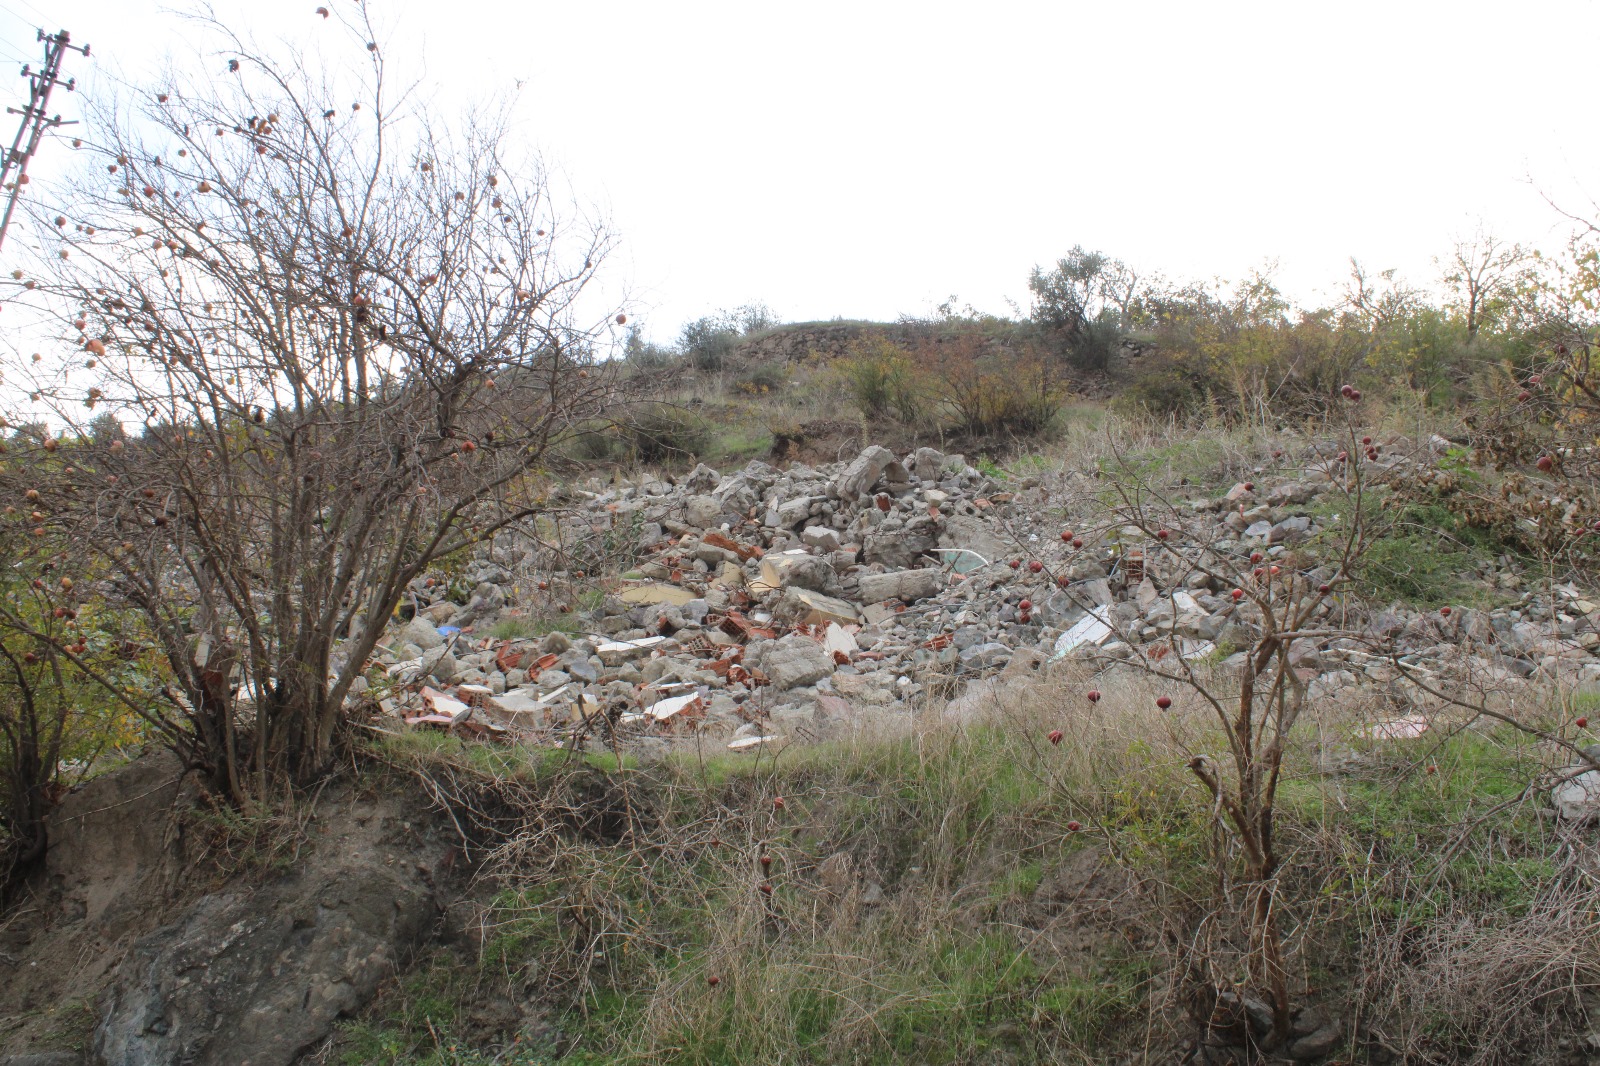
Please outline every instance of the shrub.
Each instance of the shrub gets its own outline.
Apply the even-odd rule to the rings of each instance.
[[[620,426],[622,440],[635,460],[646,463],[681,462],[706,451],[712,440],[711,430],[704,418],[683,408],[668,403],[653,403],[636,410],[628,421]]]
[[[911,358],[907,352],[881,334],[868,334],[852,343],[840,367],[856,407],[865,419],[880,419],[892,414],[902,422],[914,422],[922,415],[923,403]]]
[[[967,330],[932,344],[926,344],[917,351],[916,370],[931,378],[931,389],[952,415],[957,428],[974,435],[1039,433],[1051,424],[1058,409],[1063,384],[1047,359],[1029,345],[1018,349],[999,347],[977,330]]]

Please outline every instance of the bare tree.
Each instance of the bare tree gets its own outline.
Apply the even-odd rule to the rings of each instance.
[[[1443,279],[1454,295],[1454,303],[1463,316],[1469,342],[1475,339],[1486,319],[1493,319],[1501,308],[1514,298],[1530,256],[1520,245],[1505,243],[1481,227],[1469,238],[1458,239],[1448,262],[1441,264],[1444,274]]]
[[[344,24],[356,70],[325,78],[296,61],[273,61],[211,19],[199,20],[223,47],[228,69],[179,80],[98,115],[81,147],[93,162],[38,224],[44,261],[30,297],[74,354],[35,362],[34,397],[66,431],[38,445],[0,477],[39,493],[47,526],[107,562],[111,592],[142,615],[171,677],[153,720],[214,786],[246,805],[282,779],[306,781],[328,769],[346,704],[406,586],[433,562],[538,509],[525,476],[609,400],[608,376],[595,348],[606,324],[585,294],[611,242],[602,224],[558,217],[543,170],[511,156],[505,122],[479,114],[450,131],[394,101],[364,3]],[[145,432],[124,442],[85,421],[107,412]]]

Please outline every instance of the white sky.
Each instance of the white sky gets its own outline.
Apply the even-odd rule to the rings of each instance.
[[[584,196],[603,206],[624,241],[609,271],[655,339],[670,340],[684,320],[758,299],[791,320],[924,313],[953,292],[981,309],[1004,313],[1007,296],[1026,306],[1026,273],[1080,243],[1177,278],[1237,277],[1274,258],[1288,295],[1309,303],[1338,287],[1351,254],[1373,269],[1397,267],[1418,283],[1432,280],[1432,261],[1482,218],[1499,236],[1558,249],[1564,229],[1537,191],[1543,189],[1574,210],[1599,215],[1582,190],[1600,187],[1589,65],[1600,30],[1595,2],[1214,2],[900,3],[522,2],[373,0],[391,65],[423,81],[447,111],[523,83],[523,132]],[[93,45],[94,60],[68,59],[83,92],[93,93],[101,70],[142,82],[169,51],[184,54],[184,25],[159,5],[132,0],[0,0],[0,62],[39,58],[32,29],[43,21]],[[267,40],[314,41],[331,30],[314,8],[353,0],[215,0],[219,15]],[[52,102],[70,116],[75,104],[63,95]]]

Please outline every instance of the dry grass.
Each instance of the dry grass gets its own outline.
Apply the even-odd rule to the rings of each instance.
[[[1156,682],[1125,671],[1091,676],[1078,664],[999,688],[965,719],[933,706],[891,725],[869,724],[821,744],[748,759],[696,755],[564,780],[545,805],[569,812],[586,803],[604,808],[604,818],[533,817],[538,793],[521,773],[522,831],[508,835],[485,869],[478,977],[549,1005],[559,1020],[541,1061],[706,1063],[1164,1062],[1194,1031],[1196,969],[1226,980],[1241,958],[1227,867],[1230,844],[1183,764],[1221,739],[1198,697],[1167,686],[1177,703],[1168,713],[1155,707]],[[1474,727],[1447,741],[1361,741],[1360,729],[1393,710],[1370,695],[1319,702],[1296,733],[1280,810],[1286,938],[1299,1003],[1316,1003],[1351,1027],[1352,1036],[1420,1062],[1461,1061],[1466,1047],[1482,1062],[1534,1061],[1579,1019],[1595,966],[1591,852],[1512,798],[1557,758],[1547,750]],[[1105,694],[1097,705],[1082,698],[1091,683]],[[487,780],[508,771],[480,765]]]

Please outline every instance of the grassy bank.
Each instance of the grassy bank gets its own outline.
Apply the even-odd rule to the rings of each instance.
[[[1099,704],[1082,699],[1085,679],[1060,675],[1008,691],[984,720],[926,719],[894,735],[858,734],[762,757],[689,754],[641,767],[474,753],[449,741],[411,741],[387,754],[392,766],[481,783],[486,798],[508,779],[546,805],[484,863],[477,909],[454,944],[418,964],[329,1050],[327,1061],[350,1063],[901,1063],[1166,1061],[1195,1031],[1196,973],[1235,977],[1241,950],[1230,921],[1229,846],[1183,764],[1220,743],[1199,701],[1179,691],[1173,711],[1160,713],[1144,680],[1109,683]],[[1525,788],[1557,758],[1511,733],[1443,727],[1407,742],[1359,739],[1380,711],[1373,701],[1325,702],[1297,733],[1280,815],[1286,928],[1298,1001],[1342,1022],[1342,1055],[1420,1061],[1536,1062],[1580,1027],[1600,966],[1589,838],[1555,827]]]

